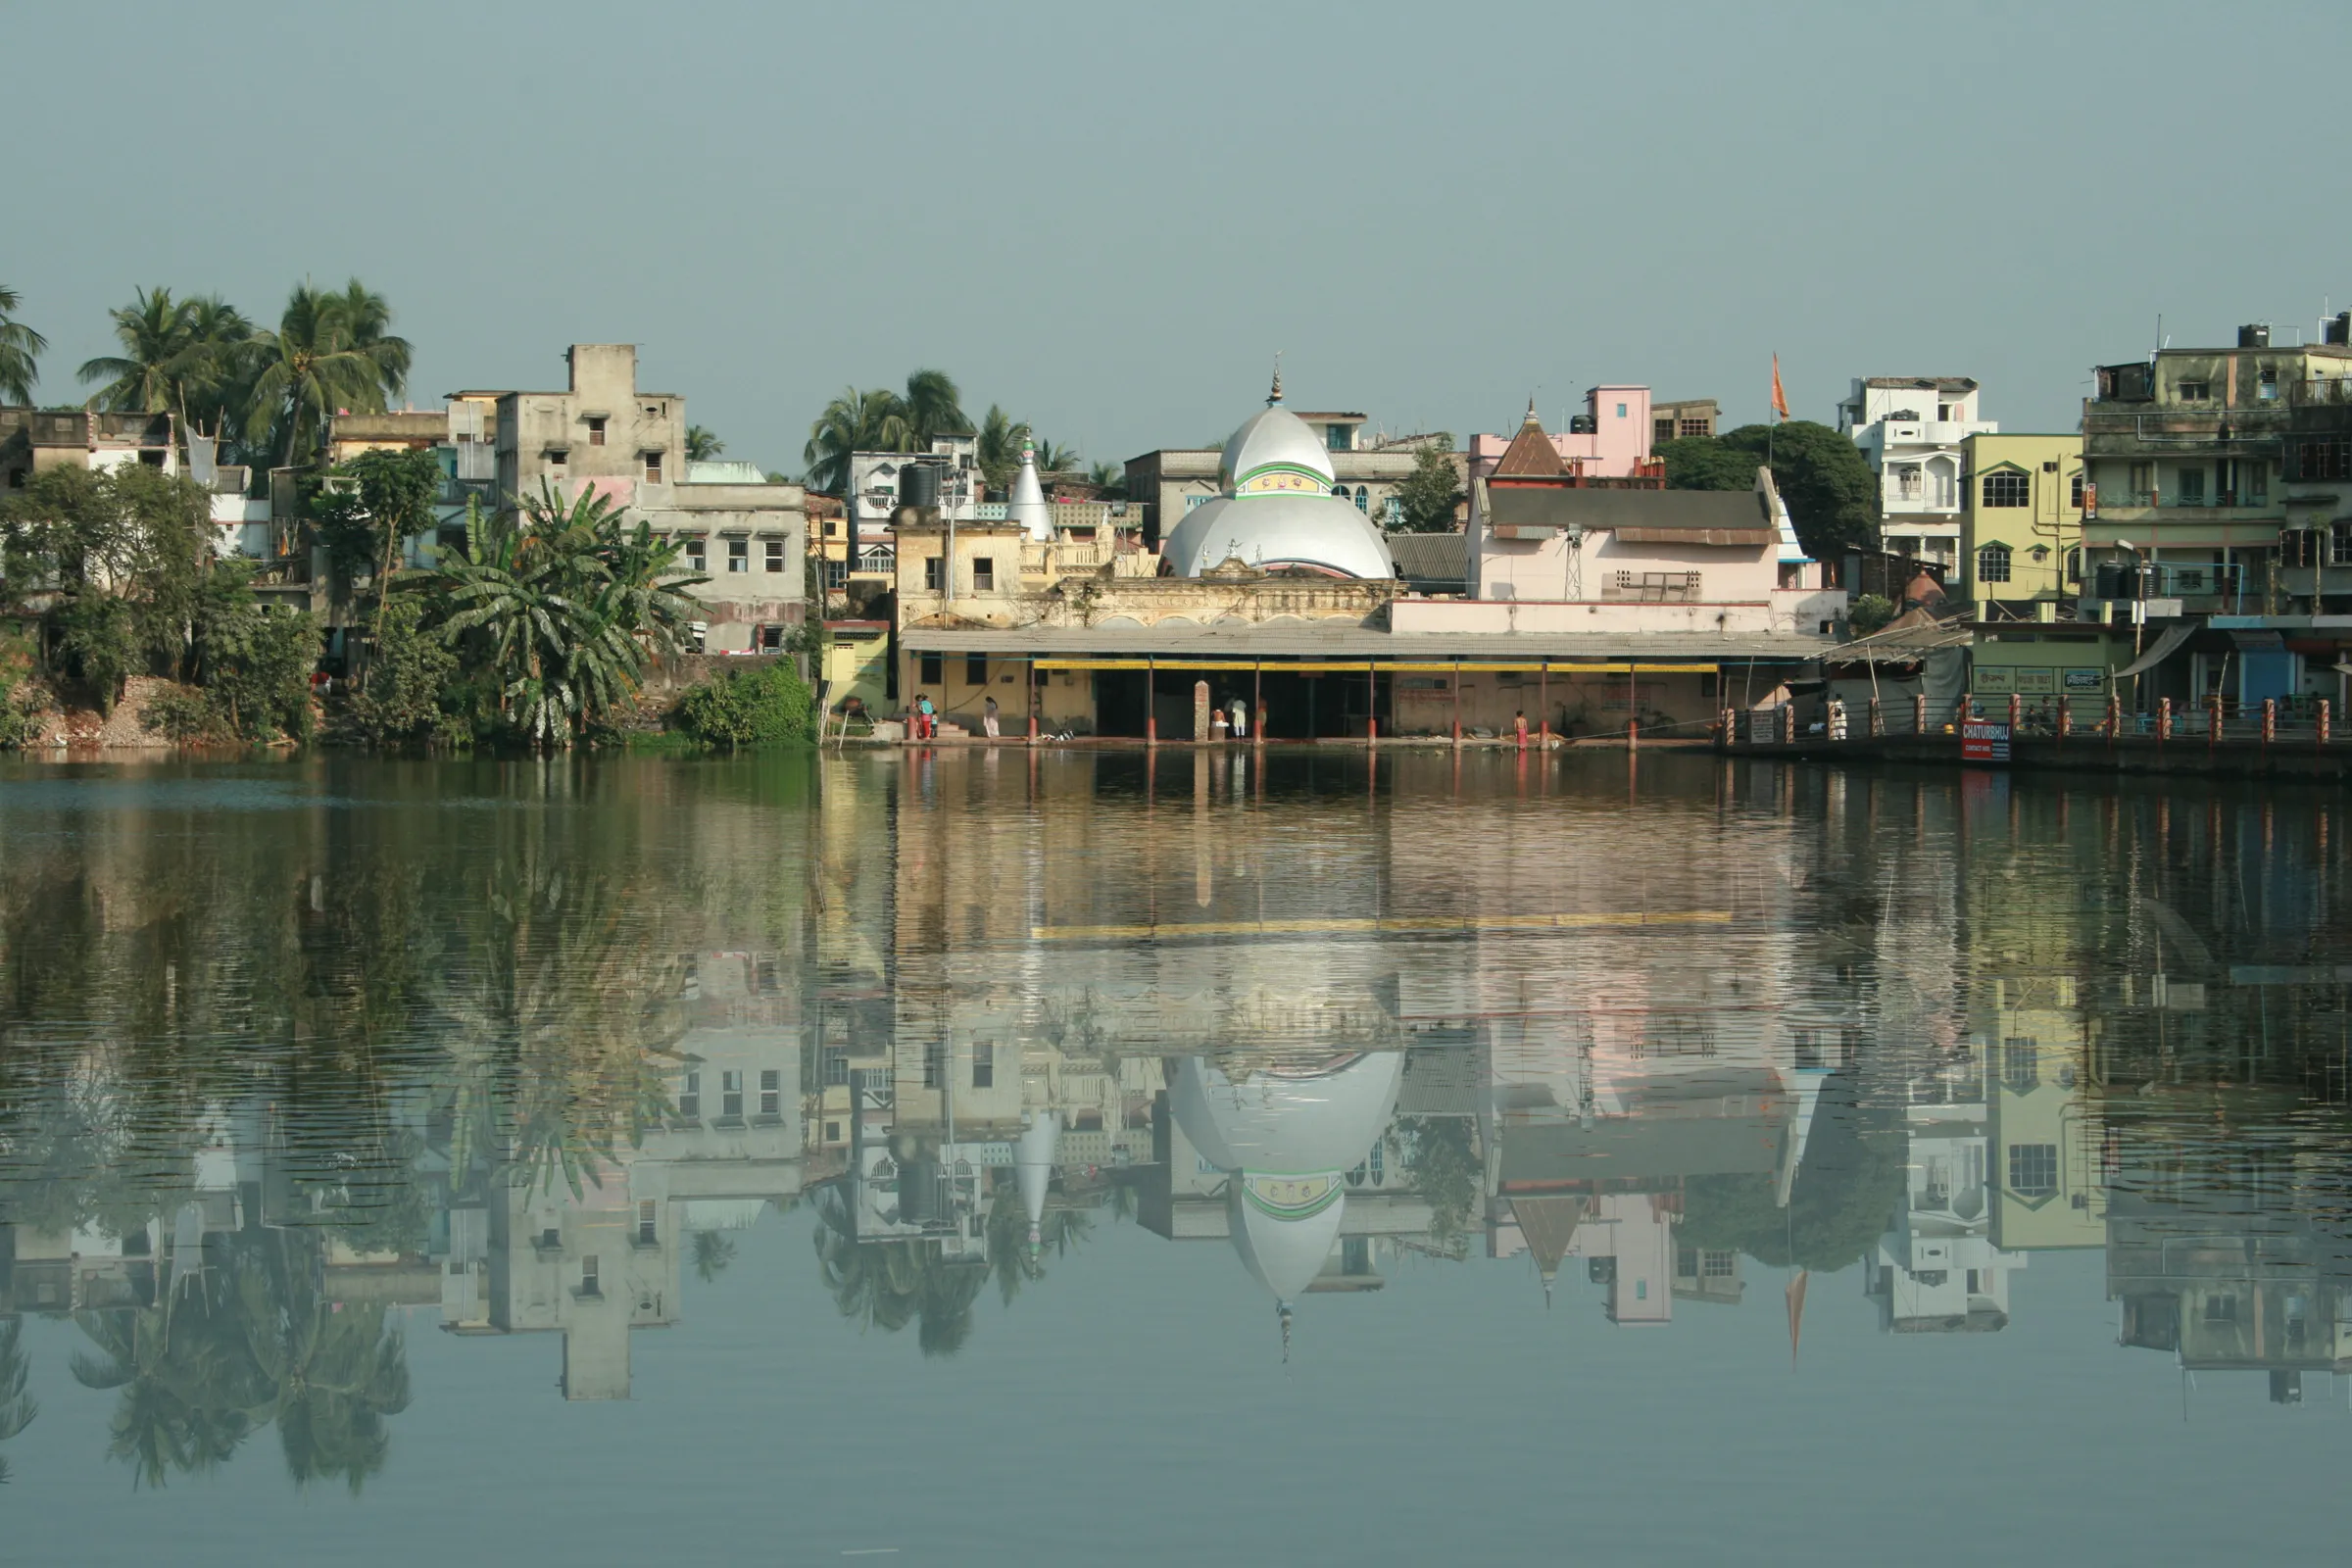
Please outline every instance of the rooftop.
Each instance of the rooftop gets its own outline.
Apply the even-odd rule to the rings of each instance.
[[[915,627],[902,630],[902,643],[908,652],[985,654],[1005,658],[1138,657],[1177,659],[1468,661],[1505,659],[1676,662],[1814,659],[1837,645],[1829,638],[1802,636],[1722,636],[1702,633],[1561,634],[1526,633],[1396,634],[1375,626],[1291,619],[1241,625],[1175,624],[1016,629]]]
[[[1863,386],[1874,389],[1905,389],[1934,390],[1943,392],[1969,392],[1979,389],[1979,384],[1973,377],[1957,376],[1899,377],[1870,377],[1863,380]]]

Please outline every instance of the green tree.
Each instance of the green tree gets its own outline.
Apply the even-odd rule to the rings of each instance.
[[[1669,488],[1731,490],[1751,488],[1756,468],[1768,462],[1802,547],[1815,557],[1833,557],[1850,549],[1877,548],[1880,487],[1855,443],[1833,428],[1808,419],[1740,426],[1716,437],[1686,437],[1660,444],[1655,452],[1665,460]]]
[[[887,389],[858,390],[851,386],[831,401],[813,423],[804,450],[808,487],[835,498],[847,495],[852,455],[859,451],[901,452],[918,450],[914,428],[902,398]]]
[[[993,491],[1008,490],[1019,470],[1022,443],[1031,435],[1027,421],[1015,421],[998,406],[991,404],[977,435],[977,459],[987,485]]]
[[[1086,481],[1107,500],[1124,494],[1123,465],[1107,462],[1096,462],[1089,466]]]
[[[699,608],[685,590],[708,579],[678,576],[675,545],[656,540],[645,522],[626,529],[621,511],[600,492],[585,489],[571,502],[544,481],[539,495],[487,520],[469,511],[466,546],[417,580],[432,597],[427,619],[470,666],[484,671],[496,692],[499,715],[535,745],[566,746],[632,695],[652,659],[684,648]]]
[[[911,433],[913,451],[927,451],[937,436],[971,434],[973,425],[960,408],[960,389],[945,371],[923,368],[908,374],[902,406]]]
[[[89,682],[101,707],[110,710],[126,678],[152,662],[175,669],[187,653],[191,616],[209,550],[210,497],[191,481],[139,464],[104,470],[63,466],[40,473],[0,507],[0,570],[7,573],[9,592],[19,599],[37,584],[57,590],[44,614],[54,668]]]
[[[1403,1145],[1402,1163],[1414,1190],[1430,1204],[1432,1216],[1429,1233],[1432,1244],[1442,1251],[1462,1256],[1469,1221],[1484,1192],[1484,1162],[1476,1147],[1475,1124],[1471,1118],[1456,1116],[1399,1117],[1396,1130]]]
[[[1440,433],[1416,454],[1414,468],[1398,486],[1396,493],[1403,514],[1400,530],[1411,532],[1448,532],[1455,527],[1455,507],[1463,497],[1458,470],[1452,457],[1451,434]]]
[[[225,728],[249,740],[309,739],[313,727],[309,684],[319,655],[319,625],[309,612],[259,602],[250,589],[251,565],[239,560],[216,563],[197,601],[194,634],[198,677]]]
[[[277,1232],[242,1250],[237,1274],[240,1311],[265,1396],[256,1408],[260,1420],[276,1424],[289,1474],[301,1486],[319,1479],[342,1479],[355,1495],[385,1464],[389,1450],[388,1419],[406,1409],[411,1394],[403,1340],[387,1323],[384,1306],[330,1302],[319,1286],[318,1240]]]
[[[718,458],[725,450],[725,442],[707,427],[697,424],[689,424],[686,431],[686,457],[690,463],[708,462]]]
[[[116,412],[154,414],[174,410],[179,404],[176,373],[192,344],[189,302],[174,300],[167,286],[136,290],[132,304],[110,311],[113,331],[122,351],[121,355],[95,358],[82,364],[77,375],[84,384],[101,381],[106,384],[90,399],[90,406]]]
[[[351,707],[354,720],[372,745],[391,746],[433,740],[469,739],[455,722],[464,715],[445,707],[444,701],[461,669],[458,656],[424,623],[427,605],[416,596],[394,596],[377,620],[372,653]]]
[[[40,333],[17,320],[14,314],[21,306],[21,293],[8,285],[0,284],[0,397],[20,405],[32,403],[39,355],[47,349],[46,339]]]
[[[343,292],[321,291],[307,283],[294,288],[276,329],[256,334],[252,341],[254,372],[242,428],[247,442],[268,442],[289,466],[317,449],[327,420],[339,407],[380,413],[386,396],[404,386],[411,349],[405,340],[386,334],[391,313],[383,300],[353,279]]]
[[[775,660],[757,669],[730,669],[689,690],[679,705],[679,721],[688,734],[707,745],[727,749],[805,742],[811,735],[813,697],[789,661]]]
[[[1085,463],[1083,456],[1074,447],[1058,446],[1050,440],[1034,436],[1036,466],[1041,473],[1064,473],[1082,470]]]
[[[737,1244],[721,1232],[710,1230],[698,1230],[691,1233],[690,1250],[697,1278],[705,1284],[714,1283],[731,1265],[737,1256]]]
[[[431,528],[444,476],[432,451],[377,451],[367,452],[335,467],[310,497],[311,521],[327,559],[331,598],[338,606],[348,601],[353,586],[364,572],[371,580],[378,621],[401,543]]]

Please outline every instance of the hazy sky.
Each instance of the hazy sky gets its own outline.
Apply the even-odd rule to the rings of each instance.
[[[2089,365],[2146,351],[2160,312],[2175,343],[2219,342],[2242,319],[2302,325],[2352,298],[2352,206],[2333,199],[2316,148],[2333,112],[2293,92],[2352,64],[2342,11],[2327,4],[1566,5],[1280,4],[1190,5],[404,4],[389,10],[215,0],[210,5],[14,6],[0,20],[17,140],[0,271],[50,342],[42,400],[78,399],[73,367],[108,349],[103,313],[144,283],[223,295],[272,321],[292,281],[359,276],[387,294],[415,345],[417,403],[462,386],[560,386],[569,341],[637,341],[647,387],[680,394],[736,455],[798,472],[808,420],[843,384],[891,385],[921,364],[949,369],[975,416],[995,401],[1096,459],[1219,437],[1255,407],[1279,347],[1294,407],[1361,409],[1387,428],[1506,429],[1535,390],[1549,420],[1597,379],[1647,382],[1662,396],[1716,395],[1734,421],[1761,417],[1775,350],[1797,415],[1828,419],[1853,374],[1970,373],[1986,383],[1985,414],[2013,429],[2073,428]]]

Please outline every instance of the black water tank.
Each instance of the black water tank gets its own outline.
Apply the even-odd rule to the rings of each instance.
[[[915,463],[901,467],[899,488],[902,503],[908,506],[938,508],[940,495],[940,470],[936,465]]]
[[[1569,423],[1569,434],[1596,434],[1596,417],[1590,415],[1571,416]]]
[[[2325,342],[2328,345],[2341,345],[2352,346],[2352,310],[2338,314],[2325,323]]]
[[[2242,324],[2238,329],[2237,346],[2242,349],[2267,349],[2270,345],[2270,326],[2266,323]]]

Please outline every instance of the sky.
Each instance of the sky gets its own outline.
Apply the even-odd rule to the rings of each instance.
[[[2292,94],[2352,65],[2352,33],[2325,3],[1707,4],[987,5],[405,4],[391,10],[217,0],[210,4],[12,7],[0,21],[18,137],[0,272],[49,342],[41,401],[79,401],[74,367],[109,350],[105,313],[145,284],[224,296],[268,323],[295,281],[360,278],[388,297],[416,354],[411,393],[420,407],[459,387],[561,387],[568,342],[636,341],[645,388],[679,394],[735,456],[798,474],[808,423],[842,387],[898,385],[917,366],[948,369],[975,417],[994,403],[1099,461],[1219,439],[1257,406],[1278,349],[1293,408],[1361,410],[1382,429],[1510,430],[1532,395],[1554,425],[1595,381],[1646,383],[1661,397],[1716,396],[1732,423],[1763,418],[1776,352],[1795,415],[1829,421],[1853,375],[1971,374],[1984,383],[1984,413],[2010,430],[2073,429],[2092,366],[2175,344],[2221,343],[2244,320],[2311,332],[2325,302],[2352,302],[2352,204],[2329,200],[2298,145],[2328,112]]]

